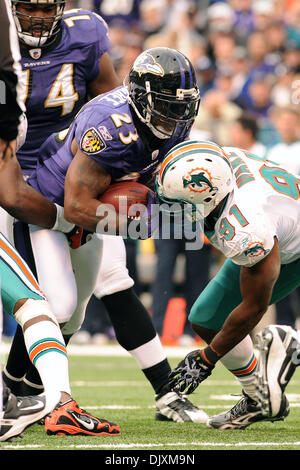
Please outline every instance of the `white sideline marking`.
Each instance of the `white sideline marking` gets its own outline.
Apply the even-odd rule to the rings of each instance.
[[[103,405],[97,406],[82,405],[84,409],[87,409],[91,411],[104,410],[135,410],[152,409],[152,411],[155,407],[154,405],[148,406],[134,406],[112,405]],[[207,405],[197,404],[198,409],[209,409],[213,410],[220,409],[224,409],[224,410],[228,409],[230,405]],[[290,403],[290,407],[293,408],[300,408],[300,403]]]
[[[147,380],[143,381],[71,381],[71,387],[83,387],[87,386],[92,387],[113,387],[128,386],[126,387],[135,386],[148,386]],[[206,387],[210,387],[223,386],[225,385],[241,387],[240,383],[235,380],[218,380],[208,379],[201,383],[201,388]],[[295,380],[291,380],[288,385],[300,385],[300,381]]]
[[[156,405],[144,406],[136,406],[124,405],[126,406],[120,405],[105,405],[95,406],[83,405],[84,410],[85,409],[94,410],[104,410],[102,409],[111,410],[131,410],[154,409]],[[216,405],[200,405],[196,404],[200,409],[204,408],[209,409],[228,409],[228,404],[227,406],[223,405],[218,406]]]
[[[69,446],[60,445],[55,448],[59,449],[69,449],[73,448],[78,449],[122,449],[145,448],[157,448],[176,447],[180,446],[184,447],[191,446],[196,446],[203,447],[201,446],[234,447],[264,447],[268,446],[272,447],[291,446],[300,446],[300,441],[295,441],[291,442],[240,442],[234,443],[212,442],[182,442],[166,443],[162,444],[158,443],[143,443],[121,444],[112,444],[90,445],[84,445],[86,444],[78,445],[67,445]],[[47,447],[44,445],[37,445],[33,444],[23,445],[13,445],[7,444],[2,447],[4,449],[27,449],[40,448]]]
[[[210,395],[209,398],[213,400],[233,401],[236,401],[243,396],[241,395],[243,394],[236,396],[226,394],[222,395]]]
[[[67,348],[69,355],[80,356],[99,356],[104,357],[108,356],[127,357],[132,357],[128,351],[127,351],[118,344],[108,345],[79,345],[70,343]],[[178,347],[173,346],[169,347],[162,347],[166,353],[167,357],[175,357],[182,358],[191,351],[191,347]],[[1,344],[1,354],[9,353],[11,345],[11,341]]]
[[[146,380],[144,381],[71,381],[71,387],[113,387],[128,386],[128,387],[132,386],[136,387],[137,386],[143,386],[145,387],[149,385]],[[232,380],[210,380],[204,381],[201,385],[201,387],[206,386],[213,386],[213,387],[221,385],[225,385],[236,386],[240,387],[240,384],[236,381]]]
[[[147,382],[145,381],[96,381],[98,382],[90,381],[72,381],[71,383],[71,387],[121,387],[125,386],[127,387],[134,386],[132,387],[141,386],[147,386]]]
[[[242,397],[242,395],[237,396],[233,395],[225,394],[223,395],[210,395],[209,398],[213,400],[233,401],[235,401],[240,397]],[[287,397],[290,402],[296,402],[300,400],[300,394],[286,394]],[[295,406],[300,405],[298,402]]]

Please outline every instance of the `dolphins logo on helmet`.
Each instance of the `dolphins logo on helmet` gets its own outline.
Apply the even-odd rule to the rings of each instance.
[[[213,186],[211,182],[211,177],[210,173],[206,170],[202,168],[193,169],[184,176],[183,177],[183,187],[186,188],[187,186],[190,191],[201,193],[208,190],[211,191],[217,190],[218,188]]]

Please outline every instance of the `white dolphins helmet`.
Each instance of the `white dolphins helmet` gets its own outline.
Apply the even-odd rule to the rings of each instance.
[[[198,214],[197,218],[202,217],[207,217],[216,207],[233,189],[233,184],[234,178],[232,168],[227,156],[223,149],[218,145],[209,141],[203,141],[191,140],[179,144],[172,148],[166,155],[162,163],[156,186],[156,194],[160,204],[164,203],[168,204],[179,203],[183,207],[187,205],[192,205],[194,212],[194,217]]]

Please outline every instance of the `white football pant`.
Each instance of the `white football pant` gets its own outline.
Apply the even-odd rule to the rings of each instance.
[[[56,317],[59,324],[65,324],[62,330],[65,335],[71,335],[78,331],[84,320],[85,312],[88,302],[93,293],[98,298],[128,289],[134,285],[134,281],[129,275],[126,266],[126,251],[123,239],[119,236],[102,235],[92,234],[86,244],[74,250],[70,248],[65,234],[61,232],[45,229],[30,224],[30,236],[39,284],[48,301]],[[13,219],[7,212],[0,208],[0,229],[13,245]]]

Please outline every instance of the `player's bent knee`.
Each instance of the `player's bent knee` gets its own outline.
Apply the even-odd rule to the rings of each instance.
[[[192,307],[188,316],[188,321],[192,324],[199,326],[204,326],[201,321],[201,315],[198,307],[195,302],[195,304]]]
[[[46,316],[51,321],[58,325],[57,320],[50,307],[48,302],[45,300],[40,300],[28,299],[15,313],[15,318],[22,328],[27,322],[35,318],[42,316]]]
[[[59,324],[65,323],[69,321],[73,314],[76,308],[77,304],[77,295],[67,295],[66,292],[64,296],[48,297],[50,307],[54,314]]]
[[[209,344],[218,332],[219,331],[212,330],[204,327],[198,326],[200,325],[191,324],[191,326],[194,332],[203,340],[207,343]]]
[[[98,299],[100,299],[105,296],[114,294],[115,293],[126,290],[130,288],[134,285],[134,281],[129,275],[126,265],[122,265],[112,270],[104,272],[100,270],[100,273],[97,280],[97,284],[95,289],[94,294]]]

